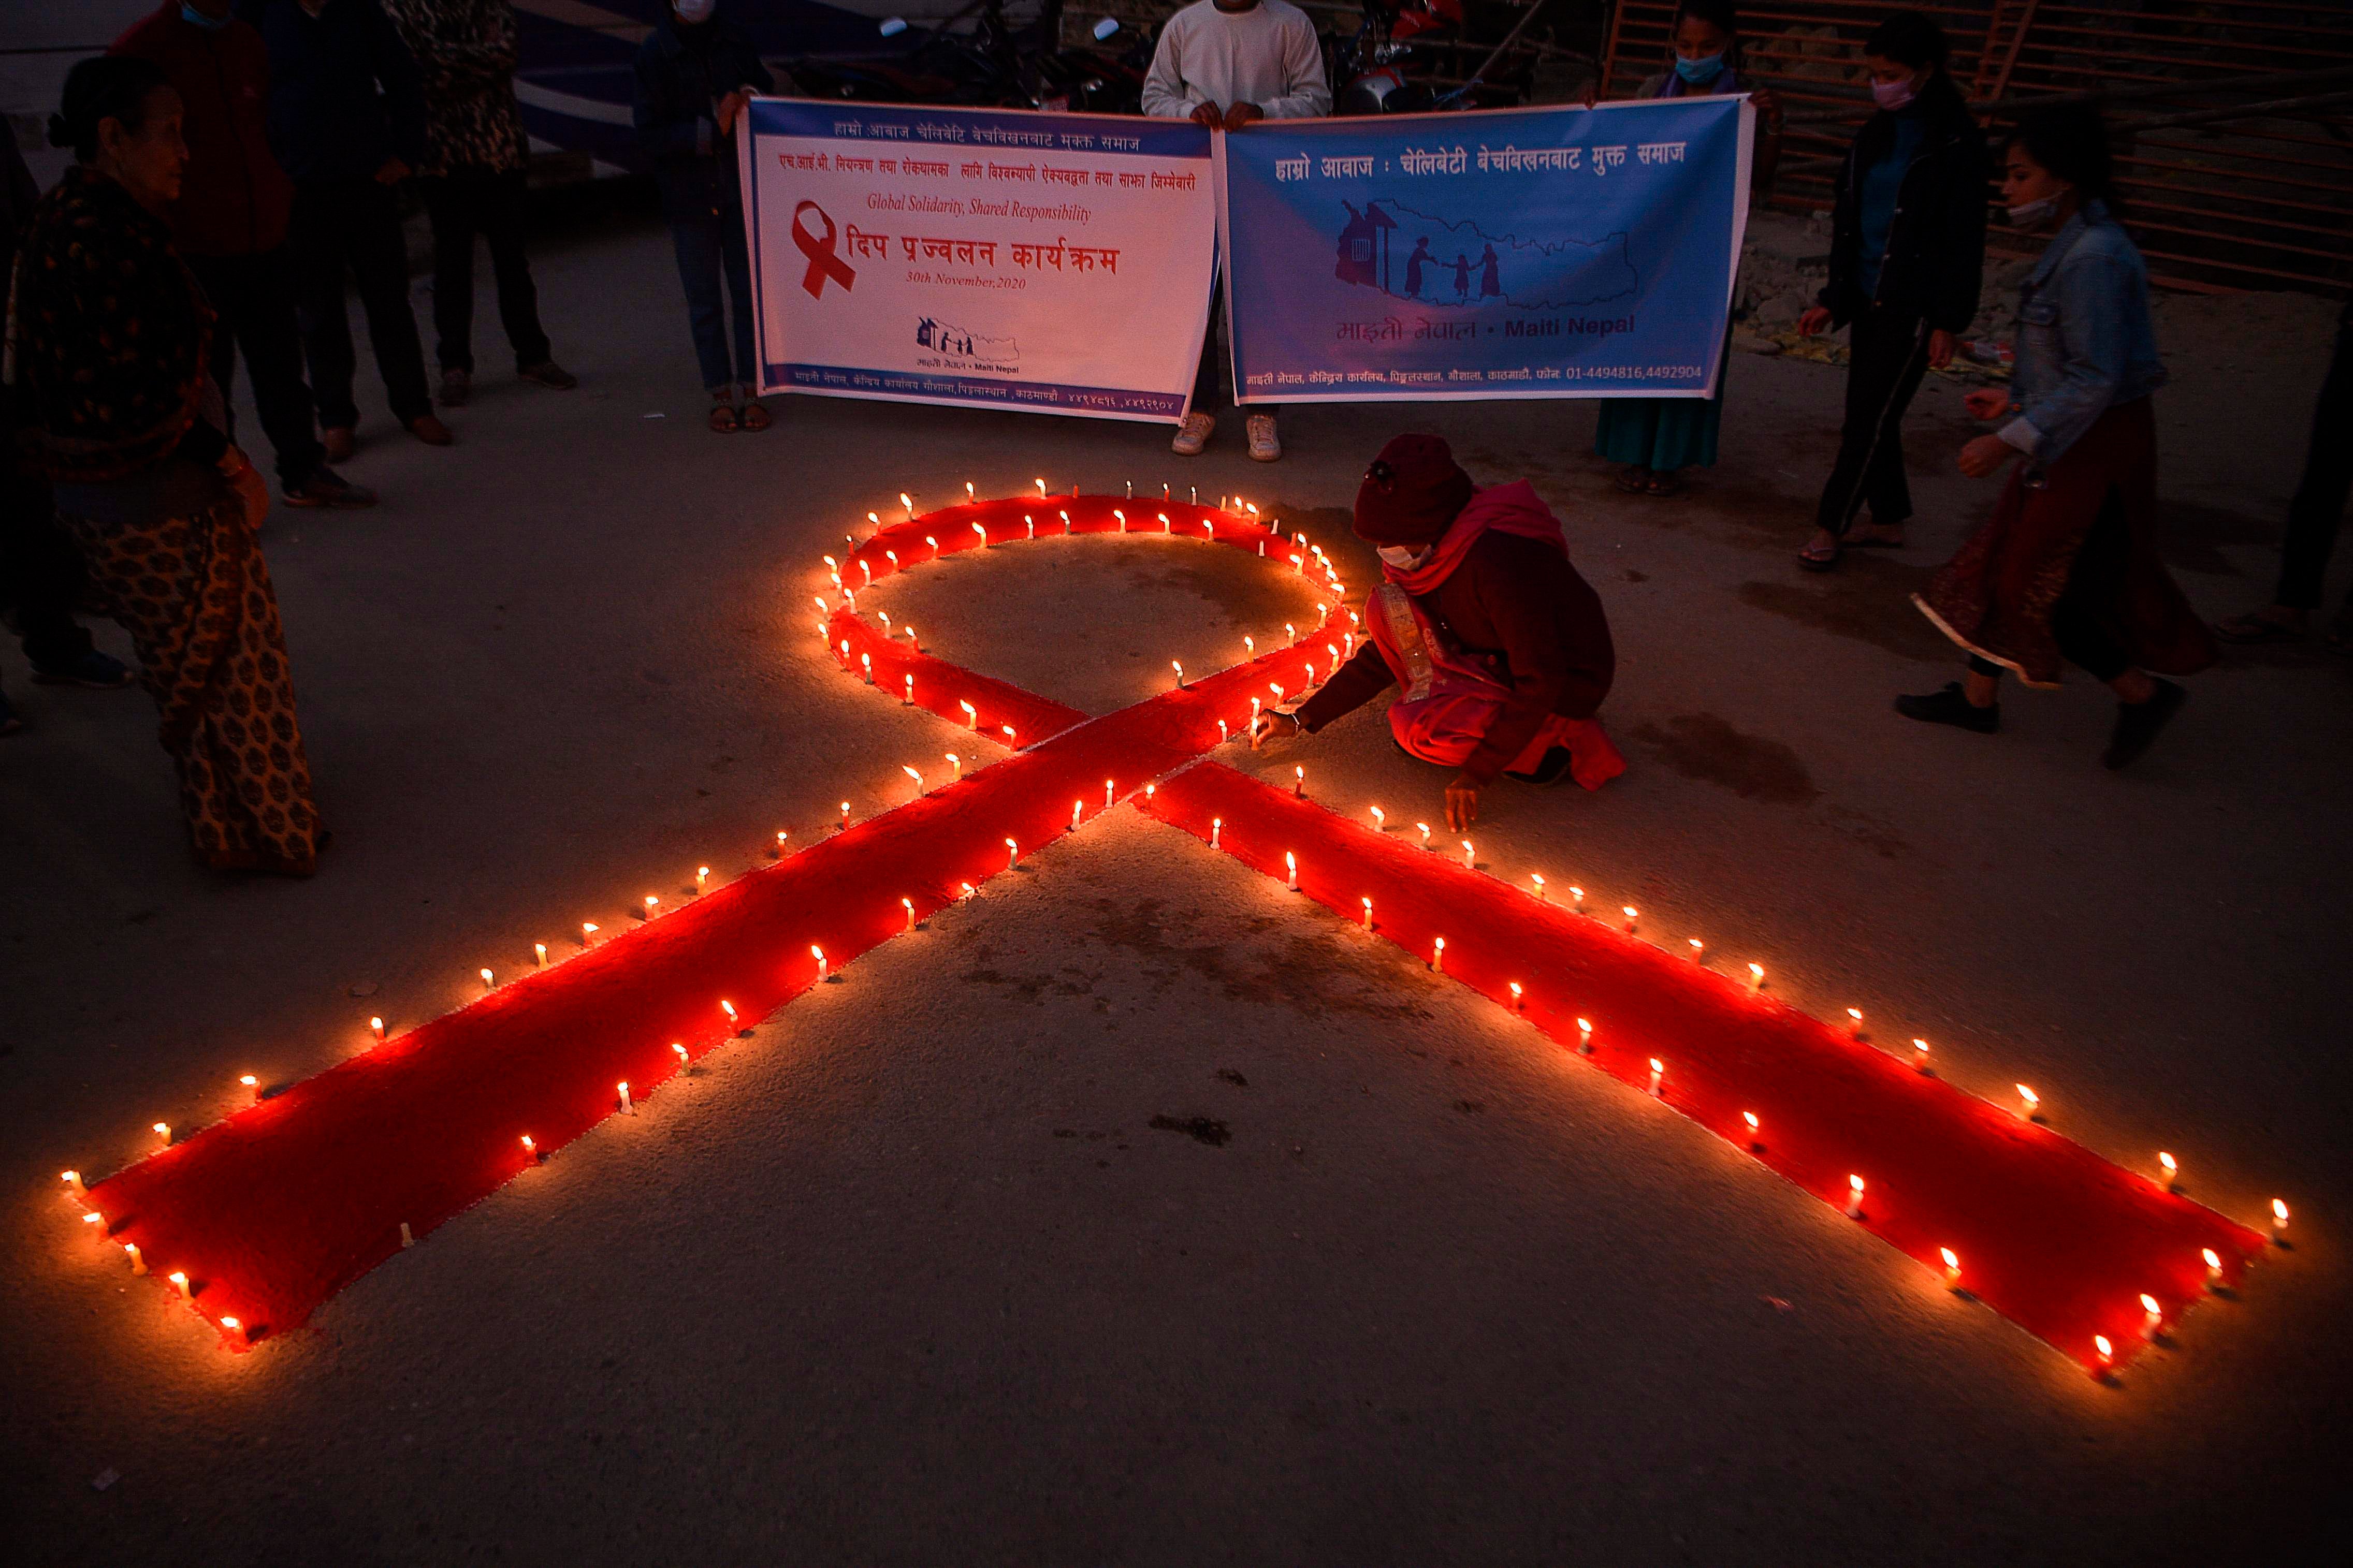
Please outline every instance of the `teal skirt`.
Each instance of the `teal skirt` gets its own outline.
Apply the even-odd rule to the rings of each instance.
[[[1716,458],[1722,406],[1721,384],[1716,395],[1705,399],[1626,398],[1603,400],[1599,416],[1596,450],[1605,459],[1664,473],[1690,467],[1712,467]]]

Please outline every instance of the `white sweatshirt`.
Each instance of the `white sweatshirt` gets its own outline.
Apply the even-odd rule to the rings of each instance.
[[[1185,119],[1202,103],[1215,103],[1221,110],[1239,101],[1253,103],[1269,119],[1314,117],[1330,113],[1332,100],[1315,28],[1303,12],[1282,0],[1261,0],[1248,12],[1220,12],[1212,0],[1198,0],[1171,17],[1163,31],[1142,92],[1143,111],[1149,117]]]

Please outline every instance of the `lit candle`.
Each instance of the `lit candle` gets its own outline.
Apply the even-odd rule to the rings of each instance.
[[[849,802],[844,801],[839,804],[839,829],[846,829],[849,824],[850,810]]]
[[[902,628],[910,643],[912,651],[921,652],[915,629],[911,623],[903,624]]]
[[[1751,1150],[1761,1150],[1761,1121],[1757,1114],[1752,1111],[1743,1111],[1743,1120],[1746,1128]]]
[[[375,1039],[381,1042],[385,1037],[385,1025],[381,1016],[372,1016],[369,1021],[371,1032]]]
[[[1005,744],[1008,749],[1018,750],[1015,727],[1009,724],[1000,726]]]
[[[909,493],[902,492],[899,498],[907,515],[907,520],[912,521],[913,515],[913,499]]]
[[[1185,685],[1185,678],[1181,662],[1172,659],[1172,668],[1175,672],[1176,684],[1178,689],[1182,689]]]
[[[1027,539],[1034,541],[1035,535],[1035,529],[1034,517],[1025,513],[1024,520]]]
[[[1018,846],[1015,839],[1008,837],[1004,841],[1008,851],[1008,870],[1018,866]]]
[[[1701,939],[1693,938],[1687,940],[1694,963],[1704,963],[1704,943]]]
[[[1373,805],[1368,808],[1377,832],[1385,832],[1385,813],[1378,805]]]
[[[919,797],[923,792],[923,783],[922,773],[912,766],[902,764],[902,771],[913,780],[916,794]]]
[[[1251,750],[1259,749],[1261,738],[1260,733],[1260,722],[1261,705],[1261,699],[1254,697],[1250,699],[1251,717],[1250,733]]]
[[[1289,562],[1293,565],[1295,574],[1303,575],[1303,557],[1294,553],[1288,557]]]
[[[1512,998],[1514,1012],[1524,1011],[1524,989],[1520,983],[1513,982],[1507,984]]]
[[[905,930],[912,932],[915,928],[916,923],[913,905],[911,898],[902,897],[901,900],[905,913]]]
[[[1541,873],[1530,873],[1530,879],[1535,894],[1540,901],[1548,901],[1548,890],[1546,878]]]
[[[1229,729],[1226,721],[1217,720],[1219,735],[1219,741],[1220,746],[1229,741]]]
[[[1638,927],[1639,914],[1635,906],[1622,906],[1626,931],[1630,933],[1635,932]]]
[[[966,480],[965,485],[967,494],[968,504],[976,500],[976,494],[973,481]]]
[[[864,581],[863,585],[871,587],[871,572],[870,563],[865,559],[860,559],[858,563]]]
[[[977,731],[977,719],[976,709],[970,701],[959,700],[959,706],[966,717],[969,729]]]
[[[737,1011],[730,1001],[723,999],[719,1002],[719,1005],[731,1026],[735,1026],[740,1022]]]
[[[1912,1042],[1914,1048],[1914,1065],[1918,1072],[1925,1074],[1930,1070],[1931,1047],[1924,1038],[1915,1037]]]
[[[1119,509],[1114,509],[1113,515],[1118,526],[1118,531],[1124,534],[1126,531],[1126,521],[1124,510]],[[1067,514],[1065,514],[1067,528]]]
[[[1593,1026],[1588,1019],[1581,1016],[1575,1019],[1579,1035],[1578,1052],[1584,1055],[1591,1055]]]
[[[1761,992],[1765,984],[1765,971],[1761,963],[1752,963],[1748,966],[1751,981],[1752,990]]]
[[[1303,689],[1312,689],[1315,683],[1315,666],[1312,661],[1304,665],[1304,678]]]
[[[1159,520],[1164,523],[1164,535],[1173,533],[1173,524],[1167,514],[1164,512],[1157,515]]]
[[[2175,1157],[2168,1152],[2158,1151],[2158,1163],[2160,1168],[2159,1184],[2169,1190],[2177,1186],[2179,1179],[2179,1165]]]
[[[546,968],[548,960],[546,945],[543,943],[534,943],[535,966],[543,970]]]
[[[813,595],[813,601],[821,613],[830,614],[830,606],[824,597]]]
[[[2041,1101],[2036,1092],[2023,1083],[2014,1085],[2021,1100],[2021,1115],[2031,1121],[2036,1119],[2039,1113]]]
[[[1067,510],[1058,510],[1058,515],[1062,524],[1064,533],[1067,537],[1072,531],[1071,520]]]
[[[2290,1215],[2289,1207],[2279,1197],[2271,1201],[2273,1239],[2276,1245],[2286,1246],[2284,1233],[2289,1222]]]
[[[1295,853],[1286,852],[1285,858],[1287,872],[1287,889],[1298,891],[1297,863]]]
[[[2097,1364],[2094,1375],[2105,1379],[2113,1365],[2113,1345],[2105,1334],[2094,1334],[2093,1338]]]
[[[176,1289],[184,1300],[193,1300],[193,1292],[188,1277],[185,1271],[174,1270],[166,1277]]]
[[[1850,1021],[1850,1033],[1859,1039],[1862,1036],[1862,1014],[1859,1008],[1849,1007],[1846,1011]]]
[[[1074,800],[1071,822],[1071,830],[1075,832],[1081,824],[1083,800]]]
[[[1572,899],[1573,909],[1582,912],[1585,893],[1582,888],[1572,884],[1569,889]]]
[[[528,1134],[522,1134],[520,1139],[521,1144],[528,1158],[536,1163],[540,1157],[540,1152],[533,1137]]]
[[[822,948],[812,943],[810,950],[816,967],[817,981],[823,982],[828,979],[828,963]]]
[[[634,1114],[634,1105],[627,1080],[621,1080],[617,1085],[619,1110],[624,1114]]]
[[[152,1129],[157,1135],[161,1143],[167,1146],[171,1143],[171,1131],[168,1123],[160,1121],[153,1124]]]
[[[944,753],[944,758],[952,764],[953,777],[952,782],[960,781],[961,773],[961,764],[960,756],[955,753]]]
[[[1373,901],[1368,896],[1361,899],[1363,925],[1367,931],[1373,931]]]
[[[987,543],[986,529],[980,522],[976,521],[971,524],[972,531],[979,537],[981,546],[985,548]]]
[[[1040,477],[1034,481],[1041,500],[1047,497],[1048,493],[1047,482]],[[1129,488],[1132,495],[1132,482]]]
[[[1442,936],[1434,938],[1430,967],[1433,973],[1441,973],[1445,948],[1445,940]]]
[[[914,678],[911,672],[903,677],[902,705],[911,706],[914,705]]]
[[[1472,841],[1462,839],[1461,846],[1463,852],[1463,863],[1466,868],[1475,868],[1475,850]]]
[[[1344,653],[1349,657],[1353,657],[1353,632],[1344,634],[1343,640],[1343,646]]]
[[[1219,838],[1221,831],[1221,818],[1213,817],[1210,847],[1214,849],[1219,847]]]
[[[1255,653],[1254,638],[1247,634],[1244,638],[1246,652],[1246,657],[1254,657]]]
[[[899,565],[899,562],[894,551],[886,549],[884,554],[895,570]]]
[[[1862,1205],[1865,1184],[1863,1179],[1858,1174],[1851,1174],[1848,1180],[1850,1194],[1849,1201],[1844,1212],[1848,1217],[1858,1219],[1862,1218]]]
[[[2222,1264],[2220,1255],[2215,1249],[2209,1247],[2201,1250],[2201,1256],[2206,1267],[2206,1286],[2211,1290],[2221,1290],[2224,1284]]]
[[[494,988],[493,972],[488,968],[483,968],[478,971],[487,993]]]
[[[646,918],[649,920],[659,914],[659,898],[656,895],[649,894],[644,897],[645,912]]]
[[[1661,1058],[1651,1057],[1649,1060],[1650,1074],[1648,1091],[1652,1097],[1660,1097],[1662,1081],[1663,1074],[1663,1065]]]
[[[1426,850],[1430,847],[1430,841],[1431,831],[1430,826],[1425,822],[1416,822],[1416,828],[1420,837],[1420,847]]]
[[[124,1243],[123,1249],[130,1265],[131,1272],[135,1276],[145,1276],[148,1272],[142,1250],[136,1243]]]
[[[405,1221],[399,1223],[399,1233],[400,1244],[403,1249],[413,1247],[415,1242],[409,1223]]]
[[[976,889],[973,884],[968,881],[960,881],[959,886],[960,890],[959,895],[960,900],[968,900],[976,895]]]
[[[1278,682],[1269,682],[1269,688],[1275,695],[1276,703],[1280,705],[1287,694],[1287,689]]]
[[[2162,1306],[2153,1295],[2144,1292],[2138,1298],[2144,1312],[2144,1319],[2141,1328],[2141,1337],[2146,1341],[2153,1342],[2157,1340],[2163,1322]]]
[[[1285,623],[1285,628],[1287,639],[1287,646],[1295,645],[1297,638],[1296,627],[1292,623]]]
[[[1104,788],[1104,802],[1105,809],[1109,809],[1113,804],[1113,780],[1106,779]]]
[[[878,530],[882,526],[880,521],[879,515],[875,510],[870,510],[867,515],[869,522]]]
[[[1294,766],[1294,798],[1303,799],[1303,765]]]
[[[830,572],[838,574],[839,568],[839,563],[829,552],[821,556]]]
[[[102,1240],[109,1239],[108,1225],[103,1215],[95,1211],[86,1211],[79,1215],[79,1221],[89,1227],[84,1234],[96,1237]]]
[[[1938,1249],[1945,1269],[1945,1282],[1948,1289],[1958,1289],[1960,1279],[1960,1263],[1956,1252],[1948,1247]]]
[[[680,1072],[683,1072],[689,1068],[691,1059],[687,1048],[681,1043],[673,1042],[670,1047],[677,1058]]]
[[[251,1074],[240,1075],[238,1082],[247,1090],[251,1100],[258,1102],[260,1097],[258,1076]]]
[[[87,1192],[82,1177],[77,1170],[68,1170],[61,1173],[61,1180],[73,1198],[78,1202],[86,1199]]]
[[[1156,793],[1156,783],[1147,782],[1145,792],[1148,803],[1154,798]]]

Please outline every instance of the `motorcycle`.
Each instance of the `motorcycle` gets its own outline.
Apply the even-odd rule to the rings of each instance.
[[[1526,92],[1525,70],[1516,70],[1517,80],[1504,76],[1496,68],[1541,9],[1545,0],[1536,0],[1468,79],[1448,89],[1429,79],[1438,46],[1448,46],[1448,54],[1469,43],[1464,0],[1366,0],[1358,29],[1350,38],[1326,37],[1327,79],[1342,84],[1335,95],[1335,115],[1365,115],[1444,111],[1506,106],[1519,102]]]
[[[867,58],[806,58],[786,63],[797,88],[809,97],[859,101],[1123,113],[1140,112],[1141,84],[1150,59],[1148,37],[1124,49],[1063,49],[1060,44],[1061,0],[1048,0],[1029,26],[1015,28],[1005,14],[1003,0],[974,0],[930,29],[916,29],[902,17],[886,18],[877,26],[880,38],[911,40],[889,55]],[[1107,17],[1092,30],[1096,44],[1106,44],[1124,29]],[[968,18],[975,24],[968,33],[951,30]]]

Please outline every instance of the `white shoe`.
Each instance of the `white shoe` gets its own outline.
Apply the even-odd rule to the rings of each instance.
[[[1271,462],[1279,460],[1283,452],[1277,432],[1276,416],[1271,414],[1261,413],[1247,416],[1246,422],[1249,455],[1254,461]]]
[[[1200,455],[1215,427],[1215,416],[1197,410],[1183,416],[1172,443],[1172,452],[1178,456],[1192,457]]]

